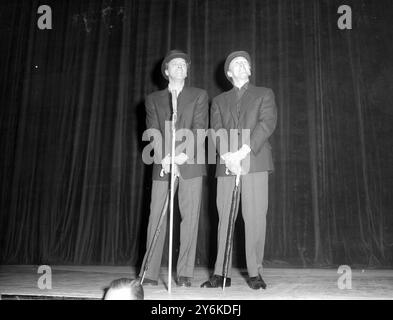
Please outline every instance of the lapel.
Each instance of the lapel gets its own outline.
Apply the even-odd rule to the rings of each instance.
[[[177,116],[178,118],[178,122],[180,121],[183,114],[189,101],[189,97],[188,88],[184,86],[182,90],[178,96],[177,101],[177,106],[178,112]]]
[[[172,116],[172,96],[168,89],[165,89],[160,92],[161,99],[158,108],[159,108],[158,112],[160,112],[164,117],[165,121],[171,120]],[[187,87],[183,87],[182,91],[180,93],[177,98],[177,123],[179,123],[183,114],[186,110],[191,98],[192,98]]]
[[[251,104],[254,98],[253,89],[253,85],[249,82],[248,87],[248,88],[243,95],[239,102],[241,106],[240,107],[240,115],[238,118],[237,109],[237,97],[236,92],[234,87],[228,92],[228,96],[227,96],[229,108],[236,125],[241,121],[245,114],[248,108]]]
[[[189,106],[191,106],[194,104],[195,96],[190,88],[185,86],[178,96],[178,118],[179,124],[183,116],[184,117],[188,116],[192,116],[193,108]]]

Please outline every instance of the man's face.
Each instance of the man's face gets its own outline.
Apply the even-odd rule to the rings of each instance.
[[[167,75],[169,79],[178,80],[184,80],[187,76],[187,65],[186,61],[182,58],[175,58],[171,60],[170,60],[168,64],[167,65],[167,69],[165,70],[165,74]]]
[[[248,80],[249,76],[251,75],[251,71],[249,62],[243,57],[235,57],[230,63],[228,69],[228,73],[227,71],[228,76],[235,80]]]

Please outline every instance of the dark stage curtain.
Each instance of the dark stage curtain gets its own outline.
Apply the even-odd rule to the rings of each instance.
[[[271,139],[276,170],[270,177],[268,221],[265,256],[267,262],[303,265],[347,265],[393,266],[393,167],[393,62],[393,2],[389,0],[351,0],[344,2],[352,8],[353,30],[340,30],[337,26],[339,1],[315,0],[121,1],[49,1],[9,1],[0,5],[0,79],[1,127],[0,263],[50,264],[139,264],[144,253],[151,186],[151,169],[142,162],[145,95],[166,85],[160,74],[160,61],[168,50],[178,48],[190,53],[192,60],[189,84],[206,89],[211,98],[230,87],[223,73],[224,59],[229,52],[241,49],[249,51],[252,57],[253,83],[274,89],[278,109],[278,126]],[[204,180],[204,193],[197,252],[197,265],[211,265],[215,261],[217,217],[215,206],[215,180],[212,174]],[[37,26],[37,7],[42,4],[50,5],[53,15],[53,30],[40,30]],[[237,221],[234,263],[242,267],[245,263],[242,220]]]

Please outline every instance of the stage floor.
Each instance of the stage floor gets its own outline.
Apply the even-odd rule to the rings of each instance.
[[[246,270],[233,269],[232,286],[223,292],[221,288],[213,289],[199,288],[200,284],[208,278],[209,270],[205,268],[196,268],[195,275],[192,288],[179,288],[173,281],[171,294],[168,293],[166,287],[167,277],[166,268],[162,272],[162,277],[157,287],[144,286],[145,300],[241,300],[278,299],[393,299],[393,270],[379,269],[352,269],[352,289],[339,289],[338,280],[342,274],[338,274],[336,269],[274,268],[266,268],[263,277],[268,286],[266,290],[253,290],[248,287],[245,278]],[[135,269],[130,267],[112,266],[52,266],[52,289],[46,289],[42,290],[38,288],[38,280],[43,274],[38,272],[38,266],[26,265],[2,265],[0,269],[0,293],[4,299],[102,299],[104,289],[112,280],[123,277],[135,278]]]

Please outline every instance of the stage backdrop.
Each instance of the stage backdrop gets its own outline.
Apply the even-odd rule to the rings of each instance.
[[[317,1],[313,0],[171,1],[78,1],[2,1],[0,8],[0,80],[1,127],[0,263],[53,264],[125,264],[138,266],[144,253],[151,187],[151,169],[142,162],[141,155],[144,145],[141,138],[145,125],[144,97],[150,92],[166,87],[160,73],[160,63],[167,51],[175,48],[187,51],[192,59],[188,84],[207,89],[210,99],[230,87],[223,73],[224,58],[233,50],[247,50],[252,56],[252,82],[274,89],[278,110],[277,128],[271,139],[276,170],[270,177],[268,223],[265,255],[266,262],[308,265],[341,265],[393,266],[393,113],[392,109],[393,93],[393,1],[386,0]],[[204,180],[204,194],[198,239],[197,264],[211,266],[215,259],[217,218],[215,206],[215,180],[210,166],[210,176]],[[239,214],[236,231],[234,264],[244,267],[243,224]],[[352,7],[352,30],[339,30],[337,23],[339,6],[344,4]],[[41,4],[49,5],[53,13],[51,30],[39,30],[37,9]],[[178,240],[178,227],[175,227],[175,245]]]

